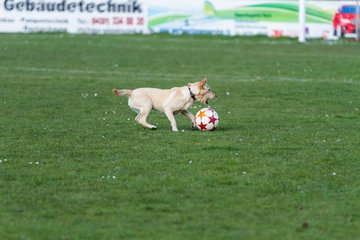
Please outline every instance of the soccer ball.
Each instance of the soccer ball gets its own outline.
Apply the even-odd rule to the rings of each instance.
[[[199,110],[196,115],[195,118],[195,124],[198,129],[202,131],[209,131],[213,130],[217,127],[219,122],[219,118],[218,114],[214,109],[210,108],[204,108],[200,110]]]

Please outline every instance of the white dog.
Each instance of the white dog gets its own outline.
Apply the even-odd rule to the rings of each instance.
[[[147,88],[139,88],[132,90],[122,89],[124,90],[114,89],[111,91],[118,96],[128,95],[128,101],[129,107],[139,114],[135,118],[136,121],[146,128],[153,129],[157,127],[146,122],[146,119],[152,109],[165,113],[171,124],[173,131],[178,131],[175,119],[174,114],[181,113],[190,119],[194,125],[195,118],[193,114],[187,110],[196,100],[206,104],[208,99],[215,99],[216,95],[212,92],[207,84],[207,79],[205,78],[200,82],[190,83],[186,86],[176,87],[169,89]]]

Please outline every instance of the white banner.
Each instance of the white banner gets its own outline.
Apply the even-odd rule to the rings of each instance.
[[[147,18],[147,5],[141,0],[85,0],[1,0],[0,13],[0,32],[59,32],[82,33],[95,33],[99,34],[108,33],[147,33],[148,29]]]
[[[0,32],[58,32],[103,34],[108,33],[134,33],[165,32],[175,34],[187,33],[192,34],[252,35],[265,35],[273,37],[297,37],[299,33],[298,0],[290,0],[273,1],[268,0],[0,0]],[[346,36],[353,33],[355,28],[354,21],[355,13],[348,14],[350,10],[354,10],[355,1],[322,1],[306,0],[306,37],[319,38],[330,38],[334,36]]]

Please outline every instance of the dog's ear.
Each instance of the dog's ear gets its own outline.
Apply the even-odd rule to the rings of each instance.
[[[204,87],[207,82],[207,78],[206,77],[200,82],[199,87],[201,89]]]

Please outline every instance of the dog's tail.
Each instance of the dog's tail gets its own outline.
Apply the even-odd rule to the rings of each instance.
[[[129,97],[131,94],[132,90],[122,89],[124,90],[114,89],[112,91],[115,95],[122,96],[127,95]]]

